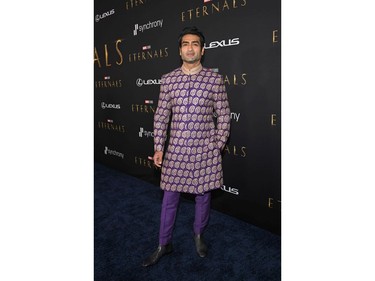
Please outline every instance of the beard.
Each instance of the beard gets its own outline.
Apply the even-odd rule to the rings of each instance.
[[[186,63],[193,64],[199,61],[200,61],[201,57],[198,53],[197,55],[192,56],[188,57],[190,56],[181,55],[181,57],[182,61]]]
[[[184,58],[183,59],[182,58],[183,62],[191,64],[193,64],[199,61],[201,59],[199,58],[192,58],[188,59]]]

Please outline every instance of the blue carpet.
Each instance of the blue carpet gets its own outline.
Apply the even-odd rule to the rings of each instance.
[[[202,259],[196,255],[192,229],[194,214],[194,202],[181,198],[173,235],[174,252],[162,258],[156,265],[146,268],[141,267],[142,260],[154,251],[157,246],[162,195],[162,191],[156,186],[118,171],[109,168],[99,163],[95,163],[94,169],[94,273],[95,281],[147,281],[151,280],[176,281],[204,280],[267,281],[281,280],[281,238],[277,235],[217,211],[211,210],[210,221],[205,233],[205,239],[208,246],[208,256]]]

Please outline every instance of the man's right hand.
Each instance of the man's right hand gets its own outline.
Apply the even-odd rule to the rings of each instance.
[[[155,166],[156,166],[160,168],[162,164],[163,156],[163,152],[161,151],[157,151],[154,153],[154,157],[153,158]]]

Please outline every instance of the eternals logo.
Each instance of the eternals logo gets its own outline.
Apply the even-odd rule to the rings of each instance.
[[[103,122],[104,121],[99,121],[98,123],[98,127],[99,129],[103,129],[111,131],[116,131],[121,133],[125,133],[125,126],[121,124],[118,124],[114,123],[112,119],[107,119],[107,120]]]
[[[182,22],[208,16],[215,14],[219,14],[227,12],[236,9],[246,6],[248,0],[221,0],[215,1],[203,0],[203,5],[186,10],[181,12],[181,20]]]
[[[128,10],[138,7],[145,4],[146,0],[127,0],[129,1],[125,1],[125,9]]]

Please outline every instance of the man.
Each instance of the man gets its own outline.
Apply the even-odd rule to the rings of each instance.
[[[208,223],[209,217],[211,195],[210,191],[219,188],[223,185],[223,178],[221,153],[229,136],[230,126],[230,110],[222,75],[202,67],[201,59],[204,54],[205,36],[195,27],[184,28],[179,37],[179,50],[183,65],[162,77],[158,106],[154,116],[154,164],[158,167],[162,167],[160,187],[164,192],[161,214],[159,238],[159,245],[155,252],[143,261],[143,266],[149,266],[158,262],[163,256],[172,252],[172,233],[181,192],[195,194],[195,203],[194,238],[197,254],[204,258],[207,254],[207,248],[202,235]],[[164,143],[166,139],[169,121],[171,116],[169,143],[163,160]],[[216,127],[213,119],[214,111],[217,116]]]

